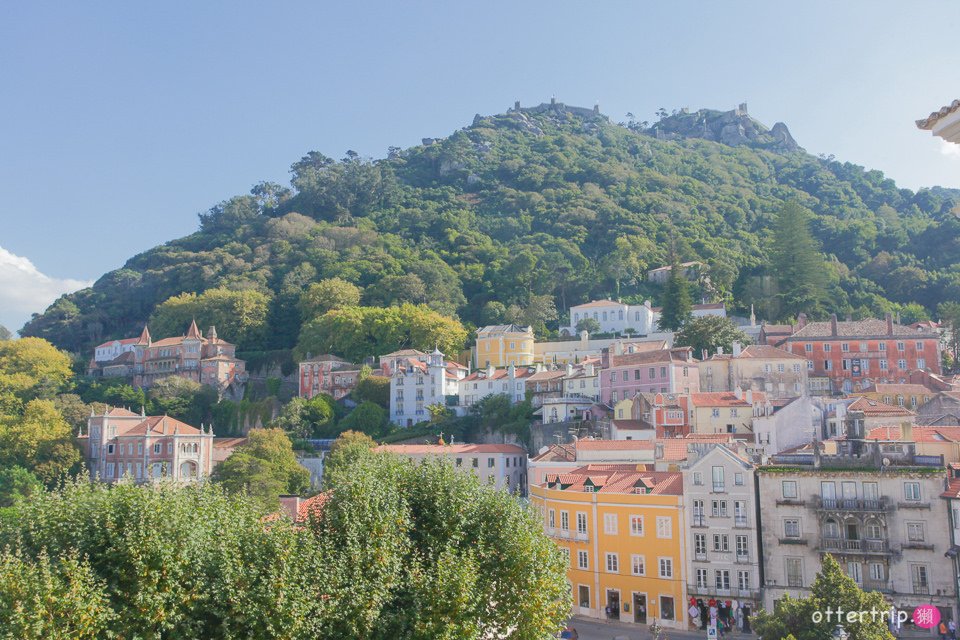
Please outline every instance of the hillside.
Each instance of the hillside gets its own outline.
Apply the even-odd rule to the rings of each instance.
[[[297,301],[304,287],[322,278],[340,277],[361,287],[363,304],[423,303],[476,324],[514,319],[551,326],[569,305],[597,297],[656,298],[660,291],[642,280],[646,269],[664,264],[671,241],[685,260],[700,259],[708,265],[713,289],[702,294],[735,301],[737,308],[764,311],[763,271],[771,217],[786,200],[796,200],[814,212],[814,232],[831,258],[832,312],[865,316],[889,310],[923,314],[912,302],[931,312],[941,300],[960,298],[960,221],[953,212],[960,193],[943,189],[908,191],[876,171],[804,153],[781,123],[769,129],[739,110],[662,113],[658,123],[615,124],[598,112],[555,103],[482,118],[452,135],[404,150],[391,148],[386,159],[366,160],[351,152],[339,162],[313,151],[292,165],[291,187],[261,182],[249,194],[230,198],[201,216],[199,231],[131,258],[122,269],[104,275],[92,287],[63,297],[22,329],[22,335],[43,337],[70,351],[86,351],[105,338],[137,335],[157,305],[172,296],[219,287],[256,290],[270,297],[265,330],[249,332],[249,337],[223,335],[247,351],[292,348],[302,323]]]

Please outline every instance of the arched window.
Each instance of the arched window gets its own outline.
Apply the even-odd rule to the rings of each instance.
[[[839,538],[839,526],[836,520],[832,518],[830,518],[825,521],[824,526],[824,537],[829,538]]]

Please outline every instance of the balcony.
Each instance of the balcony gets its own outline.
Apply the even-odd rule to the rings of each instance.
[[[929,584],[913,583],[912,588],[912,593],[915,595],[930,595],[930,591]]]
[[[776,500],[776,506],[799,506],[801,507],[806,506],[806,501],[799,498],[781,498]]]
[[[909,541],[902,544],[901,547],[904,550],[916,550],[933,551],[935,548],[933,544],[920,541]]]
[[[777,539],[781,545],[808,545],[808,540],[804,538],[796,537],[781,537]]]
[[[692,523],[691,527],[704,528],[707,526],[706,522],[705,515],[701,514],[694,514]]]
[[[835,538],[822,538],[819,549],[821,552],[840,553],[881,554],[890,554],[888,542],[884,540],[867,540]]]
[[[734,515],[734,528],[749,528],[748,518],[744,515]]]
[[[883,512],[891,510],[892,506],[886,498],[872,499],[828,498],[823,498],[819,496],[814,496],[814,508],[820,511],[874,512]]]
[[[738,553],[735,558],[735,562],[738,564],[750,564],[749,554],[740,554]]]
[[[712,485],[712,493],[726,493],[725,487],[725,483],[718,483],[714,482]]]
[[[759,599],[759,589],[741,589],[734,587],[723,589],[717,589],[714,585],[700,586],[688,584],[687,589],[689,595],[698,596],[729,597],[734,597],[748,599]]]
[[[860,586],[865,591],[876,591],[887,594],[892,593],[893,590],[891,584],[887,581],[863,580]]]
[[[707,559],[707,553],[705,552],[696,552],[695,555],[694,560],[699,561],[706,561]]]
[[[926,501],[902,501],[897,504],[899,509],[931,509],[931,503]]]
[[[589,540],[587,532],[580,532],[578,531],[575,535],[575,539],[578,541],[585,542]]]

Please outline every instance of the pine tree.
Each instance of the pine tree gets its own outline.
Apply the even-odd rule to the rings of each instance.
[[[671,269],[666,286],[658,326],[661,331],[678,331],[692,316],[692,304],[690,290],[690,284],[678,257],[675,252],[671,261]]]
[[[783,205],[774,223],[773,238],[768,267],[770,273],[777,282],[781,316],[785,318],[793,317],[802,312],[810,316],[824,315],[823,305],[827,297],[826,288],[829,277],[826,264],[817,241],[811,234],[810,227],[811,213],[795,202],[788,202]]]

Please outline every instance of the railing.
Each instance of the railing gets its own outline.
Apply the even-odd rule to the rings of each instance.
[[[779,543],[783,545],[807,545],[808,543],[807,539],[798,537],[779,537]]]
[[[931,509],[931,503],[926,501],[902,501],[898,503],[898,508],[903,509]]]
[[[915,595],[929,595],[930,591],[929,584],[913,583],[912,588],[912,593]]]
[[[724,493],[725,491],[725,483],[718,483],[714,482],[712,486],[713,488],[713,492],[716,493]]]
[[[586,541],[588,540],[588,536],[587,532],[579,532],[579,530],[576,534],[576,540],[579,541]]]
[[[863,511],[868,512],[886,511],[890,509],[891,505],[885,498],[875,499],[833,498],[826,498],[815,496],[814,498],[815,508],[819,510]]]
[[[746,528],[749,526],[747,516],[743,515],[734,515],[734,527],[739,528]]]
[[[719,589],[712,585],[701,586],[688,584],[687,589],[689,595],[727,597],[738,597],[750,599],[757,599],[759,596],[759,589],[742,589],[735,587],[731,587],[723,589]]]
[[[738,553],[737,555],[736,553],[736,562],[740,564],[750,563],[749,554],[742,554]]]
[[[706,527],[706,522],[705,515],[701,514],[694,514],[692,526],[695,527]]]
[[[892,592],[892,587],[890,583],[886,581],[863,580],[861,586],[862,589],[866,591],[877,591],[885,593],[889,593]]]
[[[695,552],[695,560],[699,561],[703,561],[707,560],[707,553],[705,552]]]
[[[833,538],[823,538],[820,545],[820,549],[826,551],[856,552],[875,553],[889,553],[889,549],[887,541],[883,540],[868,540]]]
[[[800,498],[780,498],[776,500],[776,506],[806,506],[806,501]]]

